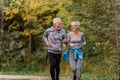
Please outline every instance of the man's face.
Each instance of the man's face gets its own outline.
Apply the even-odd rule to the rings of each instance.
[[[55,28],[57,29],[61,28],[62,24],[62,22],[61,21],[57,21],[54,25]]]

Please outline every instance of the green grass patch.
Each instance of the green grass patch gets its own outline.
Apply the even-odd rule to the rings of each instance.
[[[50,76],[50,74],[46,72],[29,72],[19,71],[13,72],[15,71],[10,71],[8,72],[0,72],[0,74],[5,75],[27,75],[40,76]]]
[[[5,75],[26,75],[39,76],[50,76],[50,73],[48,72],[29,72],[19,71],[13,72],[15,71],[10,71],[8,72],[0,72],[0,74]],[[72,73],[62,73],[61,71],[60,76],[68,77],[66,76],[72,76]]]

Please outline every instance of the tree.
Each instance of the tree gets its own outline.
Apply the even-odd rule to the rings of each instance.
[[[10,67],[6,70],[14,70],[11,68],[20,69],[24,66],[25,68],[25,70],[33,68],[30,66],[34,66],[33,67],[39,63],[44,64],[44,62],[43,62],[46,55],[44,51],[44,45],[42,37],[42,35],[45,29],[51,26],[52,26],[52,22],[53,18],[57,16],[58,12],[60,11],[59,7],[62,7],[66,5],[67,4],[67,0],[64,4],[64,2],[60,3],[57,1],[51,3],[51,0],[46,2],[47,1],[41,0],[11,0],[11,3],[7,6],[4,9],[5,17],[4,22],[5,20],[4,31],[5,31],[4,34],[4,54],[1,55],[5,57],[2,57],[1,60],[7,62],[5,63],[9,63],[9,65],[6,64],[6,67]],[[16,64],[12,64],[13,61]],[[5,69],[7,68],[3,67],[1,68]],[[0,63],[3,65],[4,65],[4,63]],[[20,66],[18,66],[22,64],[24,65]],[[41,65],[39,65],[39,70]],[[4,58],[7,56],[7,59]],[[18,64],[16,63],[21,62]],[[32,64],[34,64],[34,65],[30,65]],[[44,67],[44,65],[41,66]],[[63,18],[66,16],[62,17]],[[26,63],[27,61],[27,64]]]

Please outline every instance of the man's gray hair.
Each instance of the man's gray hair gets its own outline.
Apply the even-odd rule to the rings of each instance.
[[[59,18],[54,18],[53,20],[53,24],[54,24],[59,21],[61,21],[61,19]]]

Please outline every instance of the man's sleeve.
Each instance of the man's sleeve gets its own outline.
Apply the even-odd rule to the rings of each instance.
[[[71,38],[70,33],[68,33],[67,36],[67,43],[70,43],[70,38],[71,40],[70,36]]]
[[[44,42],[48,42],[48,30],[46,30],[43,35],[43,38]]]
[[[65,30],[64,32],[62,40],[63,39],[67,39],[67,36]]]

